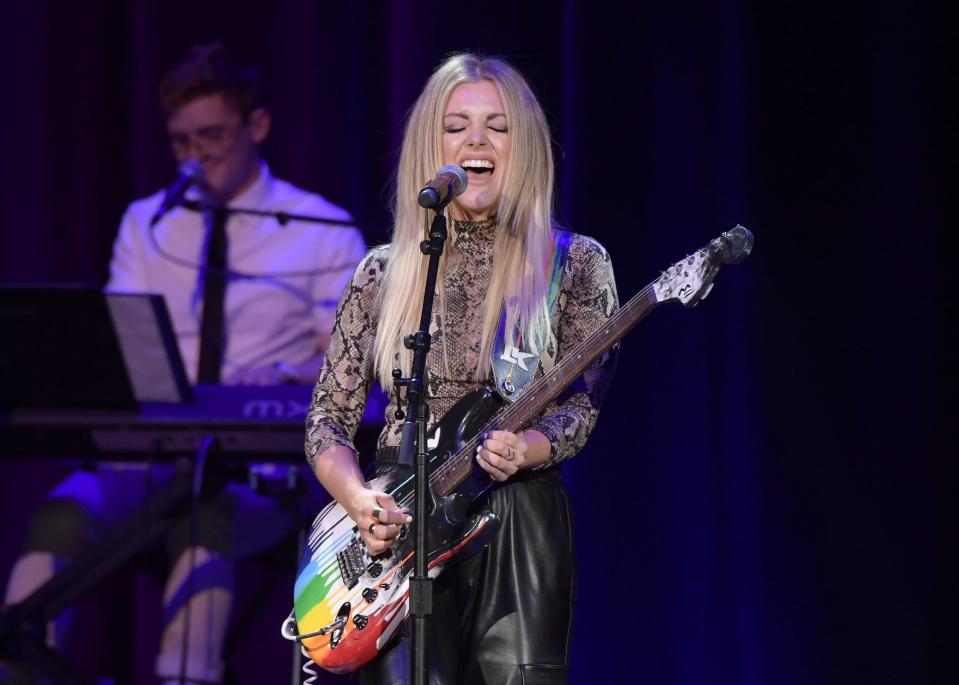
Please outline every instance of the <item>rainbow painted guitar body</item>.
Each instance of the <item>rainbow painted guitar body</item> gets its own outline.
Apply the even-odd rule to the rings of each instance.
[[[348,673],[375,658],[408,616],[409,579],[414,569],[413,541],[415,537],[413,524],[405,525],[391,551],[371,558],[354,524],[343,507],[334,501],[320,512],[311,527],[308,543],[301,559],[294,590],[294,610],[297,631],[307,654],[315,663],[332,672]],[[472,505],[492,485],[488,476],[478,469],[461,481],[451,493],[443,495],[439,482],[431,482],[432,507],[429,513],[428,540],[430,577],[436,577],[453,556],[473,553],[485,546],[498,527],[498,519],[488,512],[468,513]],[[503,403],[492,390],[483,389],[466,396],[447,413],[428,436],[430,473],[443,473],[451,456],[461,451]],[[413,493],[412,470],[396,466],[369,482],[371,487],[391,494],[400,506],[412,506]]]

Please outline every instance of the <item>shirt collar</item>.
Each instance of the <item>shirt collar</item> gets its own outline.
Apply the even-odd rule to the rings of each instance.
[[[257,177],[252,184],[241,193],[227,203],[228,207],[248,208],[259,209],[267,207],[267,202],[270,196],[272,188],[273,178],[268,166],[265,161],[260,160],[258,173]]]

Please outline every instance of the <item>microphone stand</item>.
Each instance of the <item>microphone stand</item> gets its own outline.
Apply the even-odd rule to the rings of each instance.
[[[356,223],[352,220],[332,219],[310,215],[298,214],[280,211],[258,210],[259,209],[222,206],[195,200],[184,199],[179,204],[186,209],[198,212],[202,212],[215,209],[220,210],[228,214],[236,214],[275,218],[281,227],[292,221],[297,221],[354,227]]]
[[[414,574],[410,581],[410,610],[413,628],[411,637],[412,681],[415,685],[427,685],[429,678],[428,629],[432,607],[432,582],[428,575],[427,527],[429,499],[428,461],[426,432],[428,414],[425,394],[426,360],[431,341],[429,332],[438,267],[447,235],[446,219],[442,212],[442,207],[437,205],[429,233],[429,239],[421,242],[420,249],[429,259],[420,325],[420,330],[404,339],[404,346],[413,351],[411,377],[404,379],[399,368],[392,370],[398,399],[401,386],[407,389],[407,410],[398,457],[398,467],[409,469],[414,463],[413,454],[415,449],[414,540]]]

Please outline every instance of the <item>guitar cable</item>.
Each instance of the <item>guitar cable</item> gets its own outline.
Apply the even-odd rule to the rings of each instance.
[[[331,626],[327,626],[319,630],[310,633],[298,634],[297,632],[298,628],[295,616],[295,609],[292,609],[287,619],[281,624],[280,633],[284,639],[297,642],[300,648],[300,653],[305,657],[304,661],[301,665],[301,670],[308,676],[301,685],[314,685],[319,674],[314,668],[315,664],[302,642],[303,639],[327,634],[331,631]]]
[[[308,676],[303,682],[302,685],[314,685],[319,674],[313,668],[314,664],[304,646],[300,645],[301,652],[306,658],[300,669]]]
[[[302,685],[314,685],[319,674],[314,669],[315,664],[302,643],[303,638],[324,634],[324,631],[317,631],[313,633],[301,635],[297,634],[298,629],[295,616],[295,609],[290,612],[289,617],[281,624],[280,633],[284,639],[297,642],[300,648],[300,652],[305,658],[300,668],[307,676]]]

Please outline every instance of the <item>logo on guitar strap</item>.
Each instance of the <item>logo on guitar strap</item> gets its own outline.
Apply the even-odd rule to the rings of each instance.
[[[507,348],[500,357],[502,360],[518,366],[524,371],[530,371],[526,365],[525,360],[536,355],[529,353],[525,353],[514,346]]]

